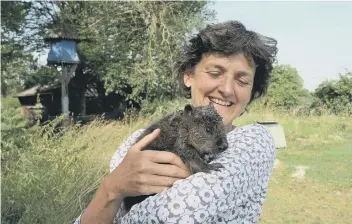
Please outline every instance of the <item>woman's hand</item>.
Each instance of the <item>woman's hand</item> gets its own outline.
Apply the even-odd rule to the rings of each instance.
[[[166,188],[171,187],[176,180],[187,178],[190,174],[188,169],[184,164],[182,160],[176,155],[170,152],[147,150],[143,150],[147,145],[159,136],[160,129],[156,129],[150,134],[146,136],[134,145],[128,150],[127,154],[123,160],[106,178],[108,188],[112,194],[126,197],[152,194],[161,192]]]

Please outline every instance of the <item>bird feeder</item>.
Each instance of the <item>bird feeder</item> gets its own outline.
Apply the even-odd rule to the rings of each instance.
[[[44,39],[45,41],[50,43],[51,47],[48,55],[47,62],[48,65],[56,67],[61,66],[61,72],[60,76],[61,86],[62,112],[65,116],[64,121],[64,126],[67,127],[69,123],[69,108],[68,85],[70,80],[73,76],[76,69],[80,61],[77,52],[77,43],[81,41],[80,39],[67,24],[59,23],[54,29],[50,30],[48,34]]]
[[[48,36],[44,38],[45,41],[50,42],[51,46],[50,51],[48,55],[47,62],[49,64],[60,65],[64,64],[65,65],[79,64],[79,58],[77,52],[77,43],[81,41],[79,38],[72,30],[68,25],[64,24],[60,24],[54,29],[49,31]]]

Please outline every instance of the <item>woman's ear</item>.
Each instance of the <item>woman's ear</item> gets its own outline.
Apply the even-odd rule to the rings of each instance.
[[[184,74],[183,79],[185,80],[183,80],[186,87],[189,88],[191,87],[191,74],[187,72],[187,73]]]

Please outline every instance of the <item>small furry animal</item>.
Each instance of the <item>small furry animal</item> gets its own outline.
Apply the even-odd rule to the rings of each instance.
[[[137,142],[147,135],[151,133],[158,128],[160,129],[160,136],[152,142],[144,149],[162,151],[168,151],[176,154],[181,158],[192,174],[199,172],[209,172],[212,170],[218,170],[223,167],[220,163],[209,164],[209,159],[213,159],[218,154],[228,148],[228,144],[224,125],[221,118],[217,113],[212,103],[208,104],[210,105],[195,107],[189,104],[185,106],[183,111],[181,110],[165,116],[165,117],[148,127],[137,140]],[[124,199],[125,208],[129,211],[133,205],[141,202],[150,195],[143,195],[135,197],[128,197]]]

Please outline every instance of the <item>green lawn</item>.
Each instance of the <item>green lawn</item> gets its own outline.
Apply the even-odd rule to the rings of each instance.
[[[278,149],[277,158],[281,163],[274,169],[272,177],[270,181],[268,196],[265,202],[260,223],[313,223],[340,224],[344,223],[348,224],[352,223],[352,135],[345,135],[346,141],[342,143],[328,144],[319,144],[319,147],[312,147],[312,144],[303,145],[305,144],[296,143],[292,148],[282,149]],[[304,179],[295,178],[290,175],[295,171],[297,166],[305,166],[309,168],[305,170]]]

